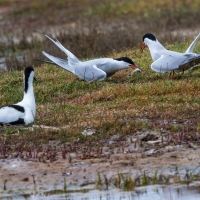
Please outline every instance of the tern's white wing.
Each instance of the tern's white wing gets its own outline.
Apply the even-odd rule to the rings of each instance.
[[[68,62],[59,58],[53,56],[43,51],[43,54],[52,61],[52,62],[66,70],[67,70],[78,76],[80,78],[85,80],[89,82],[95,80],[96,80],[100,81],[105,79],[106,77],[106,73],[100,69],[97,68],[96,65],[92,64],[93,65],[88,65],[82,64],[82,62],[77,63],[77,64],[72,67],[73,66],[68,65]]]
[[[75,69],[75,73],[78,77],[87,81],[88,82],[90,82],[94,80],[100,81],[105,79],[107,75],[105,72],[98,68],[97,67],[96,65],[91,65],[87,66],[79,66]]]
[[[1,108],[0,109],[0,123],[8,123],[16,121],[20,118],[24,118],[24,113],[19,111],[12,107],[6,106]]]
[[[196,54],[179,54],[174,55],[163,55],[157,60],[151,64],[152,71],[153,70],[161,73],[170,71],[175,70],[181,71],[182,70],[186,70],[192,67],[196,64],[200,63],[200,55]]]
[[[186,51],[185,53],[192,53],[198,40],[200,37],[200,32],[197,37],[195,39],[190,45]]]
[[[48,36],[46,34],[46,37],[50,39],[56,46],[57,44],[57,48],[58,46],[68,57],[68,61],[70,65],[72,65],[80,62],[76,56],[74,55],[68,50],[57,40],[55,41]]]
[[[179,68],[181,70],[185,69],[184,70],[190,69],[200,63],[200,54],[196,54],[192,53],[194,54],[187,54],[184,56],[188,56],[188,60],[180,65]]]
[[[42,52],[43,54],[53,62],[53,63],[50,64],[54,64],[54,63],[59,66],[66,70],[70,71],[70,72],[75,74],[75,69],[72,67],[68,65],[68,61],[66,61],[57,57],[51,55],[43,51]]]

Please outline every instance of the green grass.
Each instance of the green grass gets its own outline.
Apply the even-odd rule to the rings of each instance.
[[[104,0],[100,1],[96,0],[69,1],[57,0],[59,1],[47,0],[43,1],[35,0],[31,1],[23,0],[14,0],[10,1],[1,1],[2,11],[2,27],[0,33],[0,37],[10,42],[0,42],[0,56],[6,57],[6,64],[9,70],[15,69],[18,70],[22,69],[26,66],[32,64],[34,58],[43,59],[42,50],[46,51],[51,54],[57,56],[61,56],[60,50],[47,39],[43,36],[53,34],[62,44],[79,58],[104,57],[113,52],[121,52],[122,50],[126,52],[126,48],[131,48],[136,46],[141,42],[143,34],[148,32],[152,32],[157,35],[162,43],[168,41],[169,43],[177,41],[176,45],[179,45],[179,49],[182,49],[179,43],[181,41],[185,41],[185,30],[193,30],[186,35],[186,39],[192,37],[192,32],[197,30],[195,21],[200,17],[199,11],[200,5],[199,0],[190,1],[186,0],[177,0],[171,1],[165,0],[161,1],[157,0],[151,0],[147,2],[144,0],[139,1],[133,0],[123,0],[119,1],[113,0]],[[17,60],[17,55],[25,56],[25,60],[19,63]],[[131,57],[140,57],[140,54],[132,52]],[[136,83],[137,79],[130,79],[130,82]],[[69,92],[74,86],[65,88]],[[18,43],[13,42],[13,38],[19,40]],[[143,59],[143,65],[146,65],[146,59]],[[33,40],[28,42],[28,38]],[[177,30],[177,34],[173,33]]]
[[[103,138],[108,138],[112,135],[119,133],[123,137],[127,134],[132,134],[138,130],[147,129],[156,129],[163,125],[155,125],[155,121],[160,121],[164,120],[173,121],[175,118],[177,121],[186,120],[193,123],[189,132],[195,130],[199,130],[199,124],[195,122],[199,120],[200,98],[199,81],[200,71],[196,70],[190,74],[187,72],[181,77],[176,73],[174,80],[168,80],[168,73],[164,74],[157,74],[150,69],[151,59],[148,49],[141,53],[139,49],[135,48],[118,53],[107,55],[113,57],[121,56],[125,54],[130,57],[135,54],[134,61],[145,71],[142,75],[137,73],[130,76],[131,70],[124,70],[119,72],[110,79],[100,82],[88,83],[80,80],[72,74],[58,67],[47,65],[43,65],[40,67],[35,67],[35,75],[37,79],[34,83],[34,88],[36,100],[37,108],[35,123],[37,125],[44,125],[58,127],[66,127],[63,130],[57,131],[38,129],[34,130],[37,137],[33,136],[27,140],[37,141],[44,142],[53,139],[58,139],[64,142],[80,139],[80,141],[86,142],[91,139],[81,136],[81,132],[88,126],[92,127],[101,134],[96,136],[92,136],[92,142],[94,145]],[[23,93],[23,88],[22,84],[23,76],[23,72],[12,71],[0,75],[1,95],[0,94],[1,105],[16,103],[22,99]],[[166,45],[172,50],[183,52],[187,47],[191,41],[184,43]],[[168,130],[175,133],[181,129],[168,124]],[[8,128],[7,133],[12,135],[13,131]],[[29,134],[32,135],[32,132],[27,130],[25,135]],[[196,51],[200,51],[200,45],[197,45]],[[142,121],[143,118],[148,118],[147,123]]]
[[[133,16],[136,18],[143,17],[151,19],[159,14],[162,18],[167,16],[169,8],[173,12],[185,12],[189,10],[188,9],[196,11],[200,4],[198,0],[190,1],[182,1],[178,0],[172,1],[168,1],[150,0],[147,4],[145,0],[138,1],[134,0],[133,1],[127,0],[115,1],[117,0],[104,0],[100,1],[88,0],[77,1],[68,1],[58,0],[55,4],[55,1],[49,0],[44,1],[46,2],[36,0],[26,3],[22,0],[20,1],[14,1],[10,2],[4,1],[0,5],[8,5],[12,8],[9,14],[15,17],[23,17],[21,16],[29,17],[31,13],[31,15],[37,18],[37,13],[42,13],[46,14],[48,22],[53,22],[52,17],[63,14],[64,8],[68,11],[68,19],[61,19],[67,21],[73,18],[74,20],[74,15],[73,11],[76,9],[77,12],[76,15],[81,15],[85,17],[89,17],[91,16],[99,18],[105,17],[108,18],[112,18],[128,16]],[[21,3],[26,6],[18,6],[16,9],[15,7]],[[53,6],[54,10],[51,10]],[[51,15],[48,14],[51,13]]]

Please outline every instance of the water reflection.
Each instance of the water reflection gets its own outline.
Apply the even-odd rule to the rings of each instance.
[[[16,200],[14,199],[39,200],[95,200],[126,200],[124,199],[131,200],[187,200],[195,200],[200,199],[200,182],[195,182],[189,185],[179,185],[181,184],[164,186],[162,185],[154,185],[142,187],[138,187],[134,189],[134,191],[129,192],[125,192],[119,189],[114,189],[106,191],[102,191],[91,189],[72,190],[68,190],[65,192],[62,190],[56,190],[42,193],[25,195],[12,195],[5,197],[0,198],[1,199],[9,199]]]
[[[4,70],[8,69],[7,68],[5,62],[5,58],[4,57],[0,57],[0,68]]]
[[[135,190],[138,191],[135,193],[138,193],[137,198],[134,198],[134,200],[151,200],[149,199],[158,200],[193,200],[200,199],[200,183],[195,184],[197,185],[189,185],[191,186],[183,185],[178,185],[162,186],[156,185],[158,186],[149,186]]]

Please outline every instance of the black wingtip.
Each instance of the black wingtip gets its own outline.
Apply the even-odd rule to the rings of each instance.
[[[55,65],[55,63],[51,61],[43,60],[37,59],[33,59],[36,61],[44,63],[53,64]]]

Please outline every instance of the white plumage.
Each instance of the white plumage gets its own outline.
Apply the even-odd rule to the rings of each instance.
[[[12,105],[8,105],[0,108],[0,124],[10,124],[14,125],[23,124],[29,124],[33,122],[35,117],[36,111],[36,107],[34,94],[33,85],[34,73],[34,69],[31,67],[26,67],[24,71],[24,76],[23,80],[24,86],[24,96],[22,101]]]
[[[82,62],[74,55],[61,44],[58,40],[52,40],[49,36],[45,36],[47,37],[58,47],[67,55],[68,60],[64,60],[57,57],[51,55],[43,51],[42,53],[49,59],[52,61],[41,60],[37,60],[44,62],[52,64],[59,66],[68,71],[76,75],[80,78],[89,82],[95,80],[99,81],[103,80],[107,77],[111,76],[120,70],[130,68],[130,67],[135,70],[135,69],[139,69],[140,72],[142,70],[137,66],[134,63],[131,59],[127,57],[123,57],[115,59],[111,58],[102,58],[90,60]]]
[[[181,53],[168,50],[161,44],[153,34],[149,33],[148,33],[143,36],[143,43],[141,49],[143,50],[147,45],[148,47],[153,61],[154,61],[151,65],[151,69],[157,72],[164,73],[162,72],[175,71],[181,71],[183,72],[191,68],[197,64],[200,63],[200,54],[193,53],[194,48],[200,36],[200,32],[199,34],[191,44],[188,48],[185,53]]]

